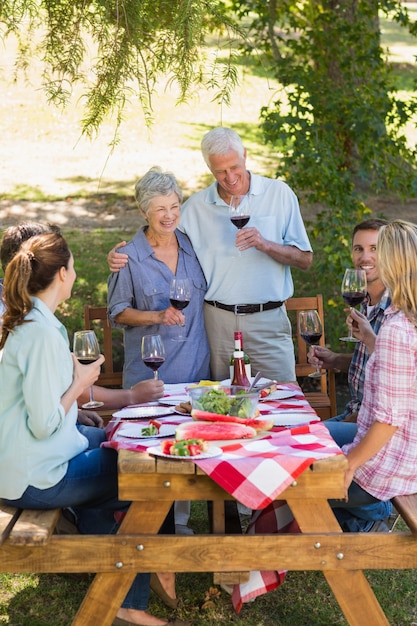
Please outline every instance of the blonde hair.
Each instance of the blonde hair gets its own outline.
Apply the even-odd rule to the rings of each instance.
[[[377,253],[381,279],[390,293],[393,306],[401,310],[417,328],[417,225],[403,220],[395,220],[380,229],[377,242]]]

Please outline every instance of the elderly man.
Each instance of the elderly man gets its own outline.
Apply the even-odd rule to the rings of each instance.
[[[261,370],[264,376],[281,380],[295,380],[294,354],[291,330],[285,307],[285,300],[294,294],[290,266],[307,269],[312,261],[312,252],[300,212],[296,196],[284,182],[257,175],[246,169],[246,151],[239,136],[232,129],[220,127],[208,132],[203,138],[201,146],[204,159],[216,180],[210,187],[193,195],[183,206],[180,227],[190,238],[208,283],[204,312],[211,353],[211,372],[214,379],[227,378],[229,370],[229,361],[233,346],[234,330],[242,330],[246,351],[250,356],[253,371]],[[229,204],[233,195],[247,195],[249,200],[250,218],[248,225],[236,231],[229,218]]]
[[[239,136],[233,129],[220,127],[207,132],[202,141],[203,156],[216,181],[206,189],[191,196],[183,206],[179,228],[188,235],[203,270],[208,286],[204,308],[205,323],[211,352],[210,368],[212,379],[220,380],[229,377],[229,361],[233,348],[234,330],[242,330],[246,350],[250,356],[253,371],[260,370],[264,376],[281,380],[295,380],[295,363],[291,329],[285,307],[285,300],[294,294],[290,266],[308,270],[312,260],[312,252],[295,194],[284,182],[257,175],[246,169],[246,151]],[[229,219],[229,206],[232,195],[248,195],[250,208],[250,219],[247,227],[237,230]],[[126,255],[116,253],[114,248],[108,258],[111,271],[116,271],[128,261]]]

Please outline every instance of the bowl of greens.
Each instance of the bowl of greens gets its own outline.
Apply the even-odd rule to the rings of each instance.
[[[212,385],[210,386],[201,386],[189,387],[187,390],[191,401],[192,409],[222,415],[228,415],[243,418],[252,418],[256,416],[259,397],[259,391],[253,390],[248,393],[248,387]]]

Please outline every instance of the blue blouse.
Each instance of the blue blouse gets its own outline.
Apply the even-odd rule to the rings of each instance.
[[[189,277],[192,289],[190,304],[184,310],[186,325],[181,329],[188,339],[182,342],[176,340],[179,327],[166,325],[132,326],[122,325],[115,322],[115,317],[127,308],[151,311],[164,310],[170,306],[169,295],[171,279],[175,276],[167,265],[155,257],[153,249],[148,242],[144,233],[145,227],[138,231],[133,240],[123,247],[123,252],[130,256],[127,265],[117,273],[111,274],[108,281],[108,306],[110,318],[114,326],[124,329],[124,346],[125,358],[123,376],[123,387],[128,388],[141,380],[147,379],[152,376],[151,370],[142,363],[141,352],[141,341],[144,334],[160,334],[165,347],[166,357],[165,363],[159,369],[160,378],[166,383],[191,382],[209,378],[209,348],[204,325],[203,306],[206,289],[206,281],[188,237],[177,230],[175,231],[179,246],[179,255],[176,277],[181,278]]]

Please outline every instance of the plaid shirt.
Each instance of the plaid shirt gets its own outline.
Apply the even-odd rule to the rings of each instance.
[[[370,355],[367,349],[363,343],[359,341],[356,345],[348,372],[348,380],[351,398],[345,407],[344,415],[358,412],[363,398],[365,373],[365,368]],[[390,304],[389,292],[385,291],[380,301],[372,310],[368,317],[369,321],[374,332],[377,335],[384,320],[385,312]],[[361,312],[366,315],[369,302],[369,295],[361,306]]]
[[[358,416],[358,431],[353,443],[342,447],[345,454],[360,442],[368,431],[371,425],[376,421],[398,427],[392,437],[377,453],[356,470],[354,480],[369,493],[382,500],[387,500],[397,495],[417,493],[417,328],[406,317],[402,311],[389,307],[385,314],[385,319],[377,338],[374,351],[369,358],[366,370],[366,382],[362,404]]]

